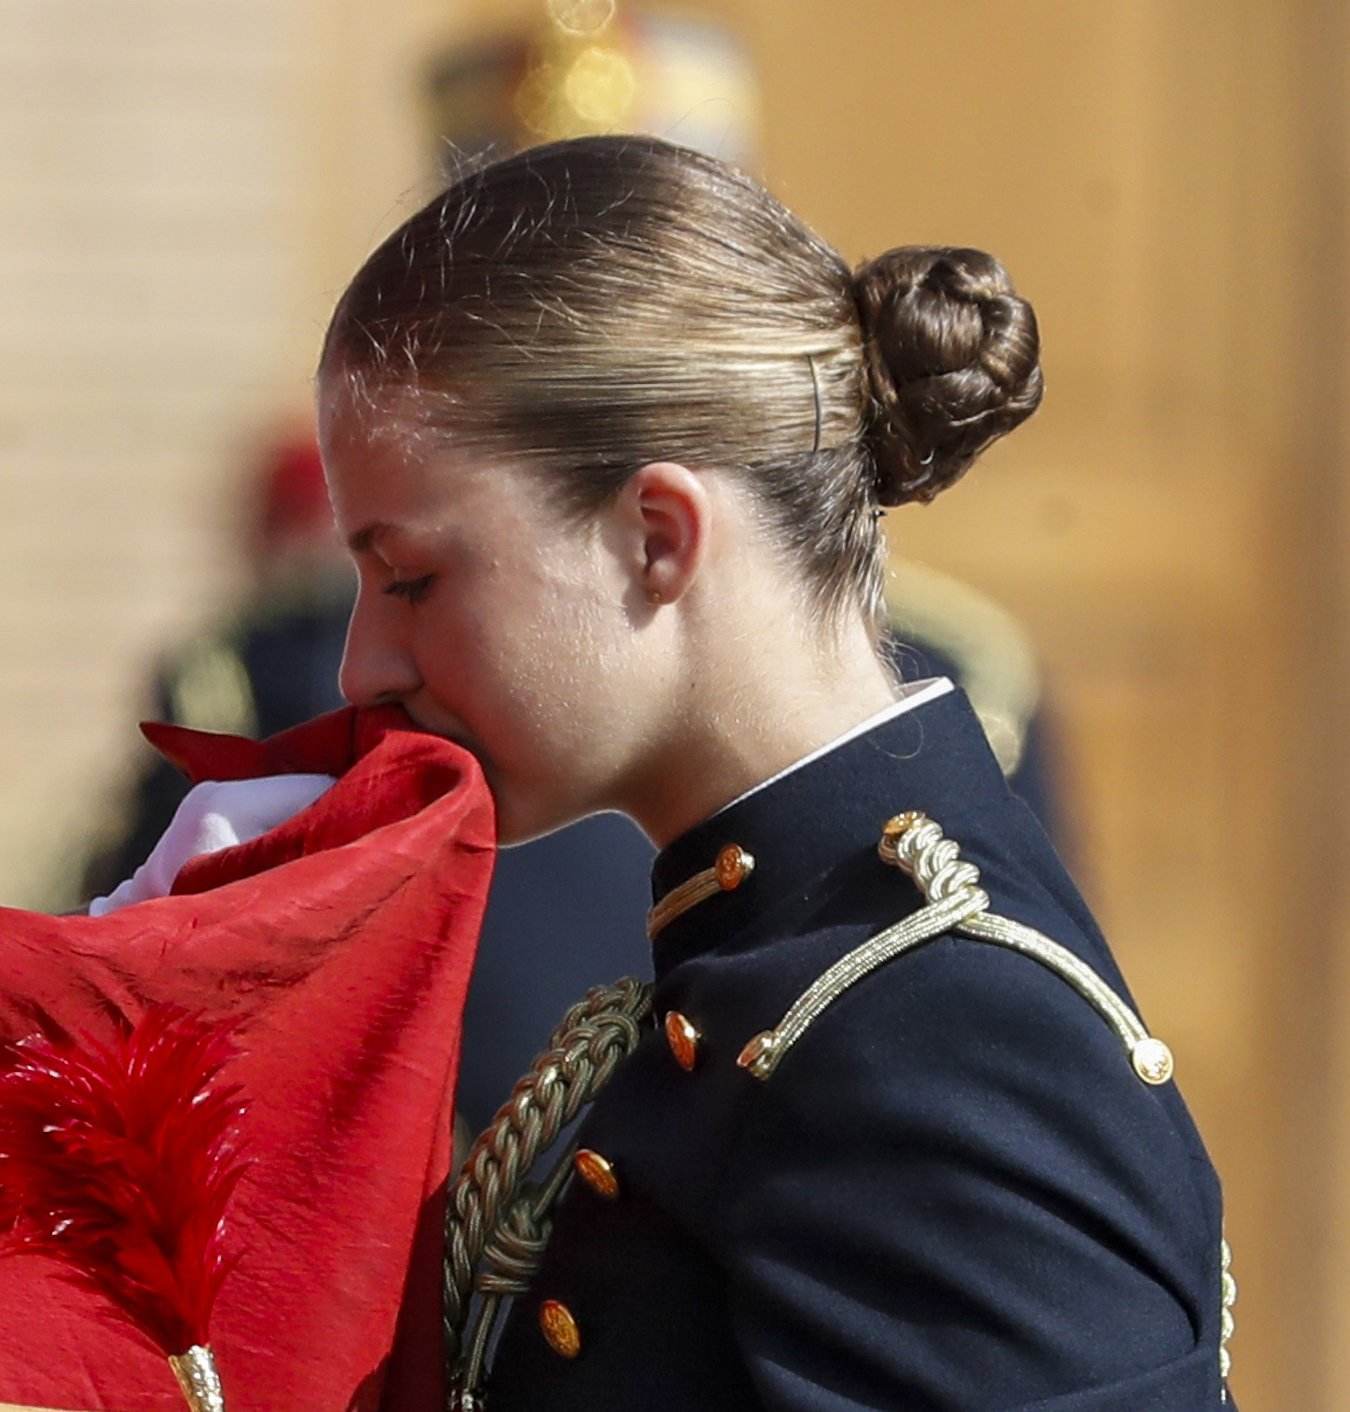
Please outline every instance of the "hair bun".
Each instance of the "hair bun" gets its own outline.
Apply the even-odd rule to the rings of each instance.
[[[957,480],[986,446],[1018,425],[1038,407],[1043,389],[1036,318],[1030,304],[1016,296],[1005,270],[992,256],[974,249],[915,246],[896,248],[862,265],[855,273],[853,287],[860,314],[873,408],[868,440],[876,472],[879,502],[885,506],[930,499]]]

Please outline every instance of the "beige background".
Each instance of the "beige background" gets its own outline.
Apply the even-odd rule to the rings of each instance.
[[[1331,0],[911,1],[710,0],[697,8],[738,24],[763,74],[765,171],[770,183],[854,260],[905,241],[967,242],[996,250],[1037,305],[1045,338],[1048,399],[1038,418],[938,505],[894,518],[894,542],[909,555],[964,575],[1022,615],[1042,648],[1065,749],[1079,868],[1152,1024],[1177,1050],[1181,1079],[1225,1178],[1241,1295],[1233,1382],[1244,1412],[1331,1411],[1346,1404],[1338,1352],[1350,1334],[1350,1197],[1341,1186],[1350,1134],[1350,902],[1343,803],[1349,778],[1350,630],[1347,347],[1350,15]],[[125,757],[129,721],[155,648],[222,602],[239,575],[231,547],[240,460],[260,428],[306,405],[308,375],[328,309],[357,260],[430,188],[413,78],[430,45],[492,16],[537,15],[539,4],[434,0],[0,0],[0,643],[0,897],[36,905],[48,898],[95,795]]]

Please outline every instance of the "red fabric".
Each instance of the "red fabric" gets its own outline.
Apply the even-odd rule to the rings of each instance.
[[[336,712],[261,743],[158,726],[146,733],[197,780],[316,770],[342,778],[303,812],[256,840],[188,863],[170,896],[96,919],[0,910],[0,1038],[30,1034],[36,1005],[70,1028],[108,1035],[110,1004],[136,1020],[150,1003],[169,1002],[211,1018],[238,1018],[241,1055],[227,1070],[252,1099],[244,1135],[253,1161],[226,1216],[239,1261],[221,1291],[211,1334],[227,1398],[239,1412],[441,1412],[444,1402],[439,1325],[441,1230],[462,1011],[494,856],[495,830],[490,798],[473,757],[449,742],[417,732],[397,708]],[[106,1412],[181,1412],[182,1400],[164,1359],[91,1296],[75,1291],[42,1256],[0,1260],[0,1401]]]

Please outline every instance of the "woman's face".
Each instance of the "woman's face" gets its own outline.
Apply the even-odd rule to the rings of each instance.
[[[336,521],[357,566],[359,587],[341,672],[342,691],[357,706],[398,701],[424,729],[460,742],[477,755],[496,798],[501,842],[519,842],[612,802],[613,788],[638,746],[629,682],[633,664],[633,632],[624,610],[627,578],[595,525],[572,527],[545,503],[545,482],[514,466],[481,455],[425,450],[417,439],[399,434],[396,422],[354,410],[339,385],[321,387],[320,436]]]

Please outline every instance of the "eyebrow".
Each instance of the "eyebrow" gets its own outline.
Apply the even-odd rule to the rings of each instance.
[[[367,552],[371,549],[378,538],[391,531],[392,526],[385,522],[371,522],[348,537],[347,542],[347,547],[351,553],[355,554]]]

